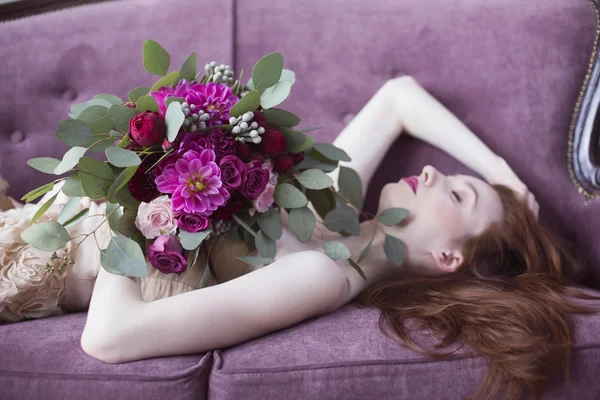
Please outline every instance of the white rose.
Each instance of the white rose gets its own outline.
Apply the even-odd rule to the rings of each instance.
[[[55,272],[50,274],[44,286],[37,287],[32,289],[20,291],[15,295],[6,298],[4,302],[5,306],[0,311],[0,319],[12,321],[20,321],[25,318],[40,318],[65,314],[60,306],[65,296],[65,289],[64,280],[66,273],[61,273]]]
[[[177,221],[174,217],[170,199],[166,194],[153,200],[149,203],[141,203],[139,207],[135,222],[136,227],[140,230],[144,237],[148,239],[153,239],[163,235],[169,235],[174,233],[177,228]]]

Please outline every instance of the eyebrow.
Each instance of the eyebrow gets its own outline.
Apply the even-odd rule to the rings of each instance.
[[[478,194],[475,188],[470,182],[466,182],[466,185],[473,191],[475,198],[474,202],[473,203],[472,209],[475,209],[475,207],[477,203],[478,198]]]

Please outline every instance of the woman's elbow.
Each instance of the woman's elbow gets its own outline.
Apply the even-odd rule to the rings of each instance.
[[[387,84],[393,86],[397,88],[400,87],[411,87],[417,85],[419,85],[416,79],[410,75],[400,75],[400,76],[392,78],[387,81]]]
[[[121,363],[119,356],[119,352],[115,350],[116,341],[111,339],[110,335],[102,334],[99,332],[89,332],[84,330],[80,342],[81,347],[84,352],[95,359],[111,364],[116,364]]]

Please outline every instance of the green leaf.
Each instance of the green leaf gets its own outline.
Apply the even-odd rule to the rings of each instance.
[[[282,207],[287,208],[300,208],[306,206],[308,201],[305,195],[298,189],[292,185],[287,183],[284,183],[277,185],[274,194],[274,199],[277,204]]]
[[[357,271],[364,280],[368,280],[366,276],[360,267],[355,261],[350,258],[348,258],[348,261],[353,268]]]
[[[260,105],[260,92],[254,89],[245,96],[231,108],[230,113],[230,117],[238,117],[249,111],[254,111],[258,109]]]
[[[286,127],[281,127],[280,130],[286,139],[286,150],[290,152],[292,148],[298,147],[304,143],[307,139],[307,135],[304,134],[298,131],[296,131]]]
[[[78,171],[74,171],[65,182],[61,189],[64,194],[69,197],[80,197],[87,196],[82,186]]]
[[[148,94],[150,90],[150,88],[149,87],[141,86],[129,91],[128,96],[129,101],[133,103],[136,103],[139,99],[139,98]]]
[[[261,92],[266,89],[278,83],[281,77],[283,69],[283,57],[281,53],[272,53],[261,58],[255,65],[252,72],[252,79],[254,87]]]
[[[211,274],[210,264],[207,258],[207,262],[201,279],[199,285],[199,289],[201,289],[207,287]]]
[[[409,210],[402,208],[391,208],[384,210],[381,214],[377,216],[380,222],[387,226],[393,226],[397,224],[404,219],[409,215]]]
[[[149,111],[154,112],[158,112],[159,108],[158,104],[154,98],[150,96],[146,95],[147,96],[141,96],[136,103],[136,111],[141,112]]]
[[[401,241],[394,237],[386,234],[384,244],[384,252],[386,256],[393,264],[398,265],[402,265],[404,258],[404,246]]]
[[[115,141],[115,137],[107,137],[105,136],[106,134],[102,135],[95,135],[93,139],[93,143],[92,144],[88,149],[89,152],[105,152],[105,150],[113,145]],[[101,138],[106,137],[105,140]]]
[[[183,123],[185,119],[185,116],[181,108],[181,104],[178,102],[173,102],[168,105],[165,117],[165,121],[167,129],[167,138],[171,143],[175,140]]]
[[[127,185],[124,185],[122,188],[116,191],[116,196],[118,203],[124,207],[129,209],[133,209],[137,210],[141,202],[133,197]]]
[[[183,64],[180,70],[180,79],[184,79],[188,82],[194,80],[196,75],[197,64],[196,59],[196,54],[192,52],[188,57]]]
[[[322,127],[316,126],[318,127],[313,127],[301,130],[301,132],[305,133],[316,130],[324,129],[324,127]]]
[[[123,235],[127,237],[130,237],[134,235],[137,229],[135,225],[135,221],[137,214],[137,210],[133,209],[125,209],[121,215],[116,222],[115,226],[118,231]]]
[[[272,108],[267,110],[264,110],[263,114],[267,122],[274,125],[288,127],[292,127],[298,125],[300,122],[300,118],[294,114],[285,110],[277,108]]]
[[[131,277],[148,277],[148,269],[144,255],[138,243],[129,238],[122,236],[112,238],[106,250],[101,253],[101,263],[103,267],[113,269],[121,272]]]
[[[132,166],[124,169],[117,177],[110,187],[107,193],[107,197],[116,196],[119,191],[129,182],[139,167],[135,166]],[[120,201],[118,202],[123,205]],[[118,196],[117,199],[118,201]]]
[[[114,104],[108,111],[109,117],[116,129],[120,131],[127,132],[129,129],[129,125],[130,121],[138,112],[133,108],[129,107],[119,104]]]
[[[168,108],[171,103],[175,101],[181,104],[182,104],[187,101],[186,100],[185,98],[170,96],[165,99],[165,106]]]
[[[108,218],[108,222],[110,227],[114,232],[118,232],[117,223],[121,216],[122,216],[123,212],[119,204],[112,203],[107,201],[106,206],[106,214]]]
[[[98,99],[103,100],[111,104],[111,105],[124,103],[123,102],[121,98],[115,95],[111,94],[98,94],[93,96],[93,99]]]
[[[145,69],[150,73],[162,76],[166,75],[170,65],[170,54],[159,44],[152,40],[146,40],[143,44],[143,64]]]
[[[113,182],[113,173],[111,168],[103,162],[86,156],[81,158],[79,162],[79,175],[84,192],[89,197],[93,199],[98,199],[106,196]]]
[[[326,256],[327,255],[334,260],[343,260],[347,259],[351,257],[351,253],[345,245],[338,241],[329,241],[324,243],[324,248]]]
[[[300,242],[307,242],[311,239],[316,223],[316,218],[313,212],[307,207],[292,209],[289,214],[288,221],[288,226]]]
[[[171,87],[179,78],[179,71],[172,71],[172,72],[156,81],[152,86],[150,90],[150,92],[158,91],[161,87]]]
[[[312,146],[316,151],[330,160],[337,161],[351,161],[351,159],[346,152],[342,149],[335,146],[331,144],[323,143],[317,143]]]
[[[257,266],[263,265],[267,265],[273,263],[275,260],[271,258],[258,257],[248,256],[241,256],[237,257],[234,257],[249,264]]]
[[[338,203],[335,209],[329,212],[325,217],[323,222],[326,227],[333,232],[342,232],[340,231],[356,232],[356,225],[360,229],[357,213],[346,205]]]
[[[279,240],[282,235],[282,224],[280,211],[276,208],[271,208],[264,213],[258,213],[258,217],[257,221],[260,228],[264,233],[274,240]]]
[[[269,237],[260,229],[255,237],[255,245],[261,257],[268,258],[274,258],[276,251],[276,244],[274,240]]]
[[[57,221],[62,224],[74,215],[76,211],[79,206],[81,198],[79,197],[74,197],[69,200],[63,207],[58,216]]]
[[[333,186],[334,182],[332,178],[321,170],[313,169],[308,169],[296,176],[296,179],[305,187],[309,189],[319,190],[327,188]]]
[[[357,260],[357,263],[359,263],[363,261],[365,259],[369,252],[371,248],[372,244],[372,239],[368,244],[361,252]]]
[[[360,177],[354,169],[340,165],[340,169],[338,179],[339,193],[360,210],[363,206],[362,182]]]
[[[233,214],[233,219],[239,224],[249,233],[254,237],[256,237],[256,234],[253,229],[240,218],[237,215]]]
[[[188,268],[189,268],[195,265],[196,262],[200,251],[200,246],[197,247],[197,248],[193,250],[188,252],[186,261]]]
[[[283,69],[280,81],[288,81],[293,85],[295,82],[296,77],[294,72],[288,69]]]
[[[260,105],[265,109],[269,109],[276,106],[280,104],[285,100],[286,100],[290,93],[292,85],[289,81],[283,81],[282,82],[278,82],[275,86],[265,89],[262,92],[260,100]]]
[[[76,146],[68,150],[63,157],[63,158],[59,165],[55,168],[54,172],[57,176],[63,174],[67,172],[77,165],[80,159],[85,153],[88,149],[84,147],[80,147]]]
[[[57,193],[46,201],[36,212],[33,216],[30,222],[30,224],[34,224],[40,217],[44,215],[46,211],[50,208],[55,201],[59,193],[57,191]]]
[[[89,214],[89,208],[87,208],[82,210],[72,217],[65,222],[63,224],[64,227],[71,226],[73,226],[77,224],[87,218]]]
[[[56,135],[61,141],[69,146],[79,146],[88,147],[92,142],[94,133],[86,123],[80,120],[70,120],[62,120],[58,122],[58,130],[56,131]]]
[[[321,161],[314,158],[305,154],[304,160],[299,164],[295,167],[299,170],[307,169],[310,168],[315,169],[319,169],[325,172],[330,172],[338,168],[337,162],[327,161]]]
[[[101,106],[108,108],[113,104],[105,100],[101,99],[91,99],[91,100],[84,102],[72,105],[71,107],[71,111],[68,115],[75,120],[86,108],[96,105]]]
[[[54,174],[54,169],[60,164],[60,160],[50,157],[40,157],[38,158],[34,158],[27,161],[28,165],[37,170],[49,174]]]
[[[307,135],[305,140],[301,143],[295,146],[291,147],[290,152],[296,153],[301,152],[302,152],[309,149],[313,146],[314,142],[314,137],[310,136]]]
[[[228,230],[227,234],[227,238],[232,240],[233,242],[240,243],[244,241],[244,239],[238,227],[236,226],[235,226]]]
[[[68,232],[62,225],[55,221],[50,221],[46,222],[42,222],[31,226],[22,232],[20,236],[26,242],[36,248],[43,251],[54,251],[64,246],[71,238]]]
[[[307,190],[306,195],[308,199],[313,205],[320,217],[324,219],[328,213],[336,208],[336,204],[335,197],[332,191],[327,189],[321,190]]]
[[[193,250],[199,246],[202,242],[212,231],[212,226],[207,229],[199,232],[193,233],[189,233],[180,229],[179,234],[180,241],[184,249],[189,250]]]
[[[49,192],[54,188],[54,184],[55,183],[51,182],[36,188],[29,192],[24,195],[21,199],[22,200],[26,200],[27,204],[28,203]]]
[[[95,105],[85,109],[76,119],[86,123],[93,133],[105,133],[110,131],[113,127],[113,123],[110,118],[108,114],[108,108],[99,105]]]
[[[129,150],[116,147],[111,147],[105,150],[108,161],[114,165],[114,166],[123,168],[128,167],[137,166],[141,164],[141,160],[138,155],[134,152]]]

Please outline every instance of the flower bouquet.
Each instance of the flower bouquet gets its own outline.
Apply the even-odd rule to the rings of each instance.
[[[60,190],[72,200],[64,205],[57,220],[35,223],[57,199],[58,192],[42,204],[32,219],[32,226],[22,233],[23,240],[43,251],[55,251],[73,239],[66,228],[90,216],[87,208],[75,214],[80,197],[106,200],[106,216],[113,235],[106,249],[101,249],[101,264],[108,272],[135,277],[148,277],[147,261],[163,273],[180,273],[195,264],[202,243],[212,236],[226,235],[236,241],[245,241],[250,251],[258,251],[259,257],[237,257],[253,265],[265,265],[274,261],[276,242],[282,235],[281,208],[289,213],[288,223],[291,230],[302,243],[310,240],[316,225],[316,217],[308,205],[310,201],[328,230],[356,236],[360,231],[358,215],[347,203],[351,203],[359,210],[362,206],[362,185],[358,174],[350,168],[340,167],[339,191],[334,190],[332,178],[325,173],[338,168],[339,161],[350,161],[350,157],[341,149],[327,143],[317,143],[306,132],[293,129],[301,120],[294,114],[276,107],[286,99],[295,80],[295,73],[284,68],[281,53],[268,54],[257,62],[247,83],[241,84],[243,72],[237,80],[229,66],[211,62],[197,75],[195,53],[189,56],[179,70],[169,72],[170,56],[156,41],[148,40],[143,44],[143,63],[146,71],[161,76],[151,87],[138,87],[128,92],[128,102],[112,94],[100,94],[85,102],[72,106],[69,118],[58,122],[57,138],[71,147],[60,160],[48,157],[34,158],[27,162],[31,167],[48,174],[65,175],[26,194],[22,199],[28,203],[51,191],[56,183],[64,181]],[[325,251],[332,259],[347,259],[366,278],[346,247],[339,242],[326,242]],[[107,161],[101,161],[92,153],[105,153]],[[399,219],[388,213],[387,222],[396,223]],[[205,285],[211,270],[207,268],[201,286]],[[63,256],[67,262],[74,263],[70,252]],[[398,259],[398,251],[389,254],[391,259]]]

